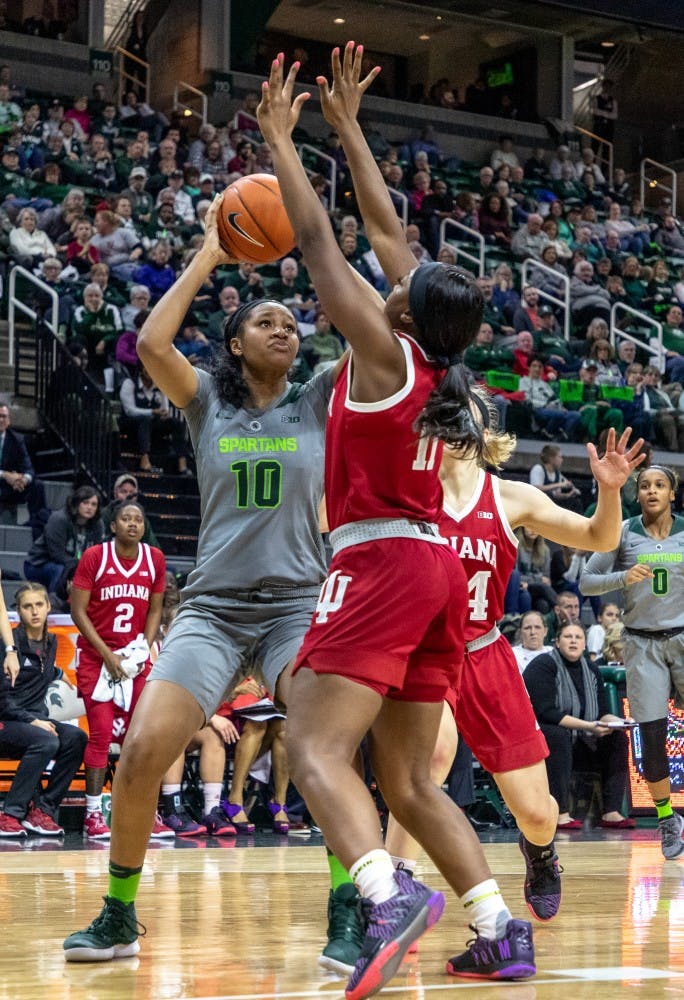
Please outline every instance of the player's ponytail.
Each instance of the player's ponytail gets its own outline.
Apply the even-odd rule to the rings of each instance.
[[[409,288],[409,305],[416,337],[435,363],[446,369],[443,379],[433,392],[416,422],[416,428],[421,436],[434,437],[458,448],[473,452],[480,459],[484,448],[484,428],[480,422],[473,419],[469,386],[461,355],[473,340],[481,324],[484,305],[482,294],[472,275],[455,266],[440,264],[421,265],[413,274]]]

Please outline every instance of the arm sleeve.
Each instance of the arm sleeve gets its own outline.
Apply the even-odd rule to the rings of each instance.
[[[19,471],[23,474],[33,477],[35,474],[25,442],[21,435],[16,435],[16,443],[20,454],[18,463],[19,467],[17,471]]]
[[[69,527],[67,516],[58,511],[49,518],[44,530],[45,543],[48,555],[50,561],[62,564],[66,563],[68,556],[66,552],[66,545]]]
[[[605,685],[600,670],[590,662],[589,664],[590,668],[596,677],[597,689],[598,711],[598,718],[601,718],[605,715],[611,713],[611,709],[608,700]]]
[[[533,466],[529,474],[529,480],[530,484],[538,488],[542,487],[544,484],[544,473],[543,468],[539,463],[538,465]]]
[[[556,707],[556,697],[555,664],[548,654],[536,657],[529,663],[522,676],[536,716],[540,723],[558,725],[561,719],[566,713]]]
[[[7,703],[4,715],[4,720],[31,724],[37,716],[34,714],[19,706],[16,702],[11,689],[7,693]]]
[[[166,565],[165,558],[160,549],[152,546],[151,551],[152,560],[155,570],[155,580],[152,589],[152,593],[163,593],[165,589],[166,583],[165,577],[166,571]]]
[[[95,576],[100,555],[99,550],[95,547],[91,547],[85,551],[78,564],[73,580],[73,586],[80,590],[87,591],[91,591],[95,581]]]
[[[127,417],[139,419],[147,419],[151,420],[153,415],[151,409],[145,409],[136,406],[134,384],[132,379],[126,379],[123,383],[120,390],[120,399],[124,413]]]
[[[613,569],[619,550],[617,549],[610,552],[592,554],[588,561],[585,569],[580,578],[579,586],[582,593],[586,596],[598,595],[626,588],[625,579],[626,571],[622,570],[615,572]]]

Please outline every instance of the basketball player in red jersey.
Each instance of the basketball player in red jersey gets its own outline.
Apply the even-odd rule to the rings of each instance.
[[[411,942],[440,917],[444,897],[395,870],[383,844],[374,802],[352,766],[355,752],[370,729],[375,772],[390,808],[426,848],[456,893],[467,894],[474,922],[502,942],[490,964],[492,975],[520,979],[535,973],[530,924],[512,919],[492,878],[476,835],[454,803],[430,782],[429,766],[444,698],[450,686],[458,689],[467,585],[459,559],[434,526],[443,500],[438,474],[443,440],[479,454],[484,444],[483,426],[472,418],[461,353],[477,331],[484,303],[473,278],[457,268],[436,264],[416,268],[382,178],[355,119],[358,98],[375,74],[353,88],[354,114],[340,116],[343,141],[369,238],[393,287],[386,303],[354,277],[344,261],[325,214],[299,160],[291,135],[306,94],[292,100],[296,64],[283,84],[282,55],[274,63],[259,109],[260,129],[271,148],[284,202],[324,311],[352,345],[352,358],[343,367],[330,404],[326,444],[326,503],[334,554],[329,575],[295,666],[288,700],[288,749],[294,779],[333,850],[367,901],[365,942],[347,988],[347,1000],[359,1000],[376,992],[393,976]],[[326,117],[344,97],[339,55],[334,57],[335,86],[325,97]],[[354,56],[348,47],[344,63],[360,70],[361,48]]]
[[[539,920],[551,920],[558,911],[561,896],[560,875],[553,843],[559,806],[550,795],[544,760],[549,753],[538,725],[510,645],[495,625],[502,616],[505,589],[516,560],[517,541],[512,529],[527,526],[555,542],[596,550],[610,544],[614,531],[612,503],[605,495],[619,488],[640,461],[641,440],[628,450],[629,428],[617,443],[612,431],[600,461],[590,448],[591,467],[600,492],[595,514],[589,519],[558,506],[548,497],[526,483],[501,480],[487,471],[474,456],[462,458],[453,449],[445,449],[441,472],[445,497],[439,528],[459,555],[468,578],[468,614],[465,631],[466,659],[459,692],[449,692],[433,760],[433,780],[442,784],[454,759],[457,728],[486,770],[492,773],[521,831],[519,844],[526,862],[525,899],[532,914]],[[472,396],[487,434],[483,462],[497,469],[508,459],[515,445],[514,438],[496,431],[496,411],[484,395],[473,389]],[[416,864],[417,844],[391,819],[386,840],[388,851],[410,869]]]
[[[125,678],[117,652],[142,633],[149,647],[155,640],[160,623],[165,580],[165,560],[161,550],[141,542],[145,527],[143,508],[136,502],[124,501],[116,510],[111,527],[114,535],[112,540],[86,550],[77,567],[71,593],[71,614],[80,634],[77,641],[78,657],[78,689],[85,702],[89,728],[89,738],[84,757],[86,772],[86,816],[83,830],[89,839],[108,840],[111,832],[102,817],[101,798],[115,713],[120,713],[112,699],[106,701],[94,700],[92,696],[104,666],[114,681]],[[131,715],[151,667],[149,659],[134,680],[131,701],[127,711]]]

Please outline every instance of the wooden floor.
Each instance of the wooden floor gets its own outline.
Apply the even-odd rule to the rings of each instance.
[[[327,977],[315,963],[324,939],[327,868],[321,847],[240,847],[150,850],[141,885],[137,914],[148,930],[139,957],[100,965],[65,965],[61,947],[63,936],[86,925],[99,910],[106,883],[107,849],[82,851],[59,850],[45,843],[0,854],[0,1000],[143,1000],[163,998],[267,1000],[272,997],[343,997],[344,982]],[[534,925],[538,976],[521,984],[458,981],[444,975],[444,961],[459,950],[469,935],[458,903],[451,895],[442,922],[421,941],[417,959],[406,963],[384,994],[412,1000],[454,998],[465,991],[474,1000],[599,1000],[628,997],[684,997],[684,862],[664,862],[650,830],[642,840],[627,840],[615,835],[603,842],[569,841],[558,845],[564,867],[562,914],[550,925]],[[488,858],[515,916],[523,916],[521,857],[514,843],[487,845]],[[443,881],[427,863],[421,873],[432,886],[445,888]]]

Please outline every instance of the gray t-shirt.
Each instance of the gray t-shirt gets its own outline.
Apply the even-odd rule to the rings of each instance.
[[[324,552],[318,522],[318,512],[323,493],[325,424],[332,387],[332,370],[322,372],[303,385],[288,385],[283,396],[263,412],[221,405],[212,376],[198,368],[198,392],[184,410],[196,456],[198,482],[201,499],[201,520],[196,567],[189,576],[183,598],[226,590],[256,589],[266,582],[282,586],[297,587],[318,586],[325,576]]]
[[[624,609],[622,620],[626,626],[655,632],[684,626],[684,518],[675,514],[669,536],[661,540],[654,539],[644,528],[641,516],[634,517],[623,522],[619,546],[611,552],[592,554],[580,579],[580,589],[583,594],[590,596],[624,589]],[[648,564],[654,573],[652,578],[629,586],[625,585],[626,570],[639,563]]]

